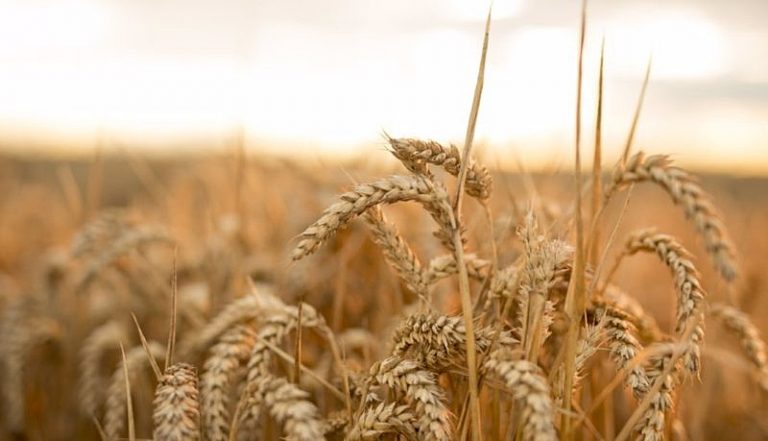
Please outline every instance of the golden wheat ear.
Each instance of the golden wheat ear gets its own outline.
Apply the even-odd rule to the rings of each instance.
[[[153,436],[155,440],[180,441],[200,441],[200,413],[197,370],[192,366],[185,363],[177,363],[166,368],[162,378],[157,387],[153,404],[154,410],[153,414],[154,426]]]
[[[692,223],[704,242],[707,251],[720,275],[728,282],[733,282],[739,273],[735,249],[729,237],[719,214],[710,201],[710,197],[692,176],[684,170],[673,166],[670,159],[664,155],[647,156],[642,152],[637,152],[624,165],[620,164],[615,170],[612,181],[605,191],[604,202],[620,190],[634,183],[651,182],[660,186],[671,198],[673,202],[683,208],[685,215]]]

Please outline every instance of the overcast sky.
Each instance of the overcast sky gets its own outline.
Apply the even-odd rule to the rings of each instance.
[[[396,136],[417,136],[457,142],[463,139],[475,79],[486,9],[482,1],[408,0],[250,0],[199,1],[195,0],[29,0],[0,2],[0,144],[18,149],[35,145],[92,148],[96,139],[115,144],[160,149],[179,144],[218,147],[243,126],[250,147],[303,152],[378,152],[382,129]],[[606,37],[606,120],[608,149],[617,151],[625,136],[649,54],[653,52],[653,72],[637,142],[648,151],[671,153],[685,164],[768,172],[768,2],[763,0],[634,1],[590,1],[585,82],[586,119],[592,119],[600,38]],[[486,84],[476,138],[502,159],[518,156],[533,165],[567,163],[571,156],[575,91],[575,60],[580,0],[496,0],[494,10]]]

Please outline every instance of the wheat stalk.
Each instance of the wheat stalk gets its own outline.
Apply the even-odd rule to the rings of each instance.
[[[193,366],[185,363],[178,363],[168,367],[157,387],[153,403],[154,407],[153,417],[155,426],[153,435],[155,440],[181,441],[193,441],[200,440],[200,413],[198,391],[198,382],[196,370]]]

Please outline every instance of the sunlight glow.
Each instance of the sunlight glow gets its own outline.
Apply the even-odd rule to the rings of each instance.
[[[182,139],[213,145],[243,129],[250,146],[275,150],[303,146],[304,152],[350,153],[381,144],[381,132],[457,142],[463,138],[476,75],[487,2],[470,0],[451,0],[437,14],[428,3],[413,9],[403,0],[349,9],[342,0],[337,0],[336,11],[348,11],[344,18],[311,21],[313,17],[289,15],[275,3],[256,12],[283,11],[277,17],[257,17],[232,31],[227,22],[213,23],[202,6],[189,6],[191,12],[181,28],[163,27],[159,17],[150,25],[137,24],[147,7],[90,0],[17,2],[0,0],[4,10],[0,21],[0,144],[26,145],[43,139],[54,147],[75,138],[87,149],[94,144],[87,139],[105,138],[124,144],[170,145]],[[750,60],[752,51],[767,47],[765,31],[727,32],[716,19],[681,7],[662,9],[634,1],[595,19],[586,47],[584,120],[593,119],[596,69],[600,37],[606,36],[606,146],[622,143],[648,56],[653,53],[653,77],[637,140],[647,148],[682,146],[680,152],[696,160],[701,151],[714,158],[728,150],[738,161],[760,156],[765,138],[766,88],[765,60]],[[530,165],[570,158],[575,98],[576,18],[547,23],[545,18],[525,19],[533,3],[520,0],[496,0],[484,94],[477,129],[478,142],[499,149],[520,148]],[[685,111],[689,103],[709,109],[707,113]],[[742,102],[728,94],[737,92],[750,100]]]
[[[625,73],[641,71],[650,53],[653,57],[653,71],[655,79],[697,79],[714,77],[723,73],[727,65],[723,36],[717,26],[707,19],[693,12],[680,10],[661,13],[648,9],[641,9],[623,13],[612,20],[607,31],[608,55],[615,67]]]

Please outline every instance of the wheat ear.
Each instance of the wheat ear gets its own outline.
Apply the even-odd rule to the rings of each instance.
[[[240,413],[236,415],[236,421],[231,430],[229,439],[233,440],[239,427],[249,415],[258,417],[262,408],[266,408],[272,417],[282,425],[283,431],[287,440],[296,441],[314,441],[324,439],[324,428],[317,408],[309,399],[309,394],[283,378],[275,377],[268,374],[247,385],[244,395],[246,399],[243,403],[244,408],[240,408]]]
[[[683,358],[686,369],[691,373],[698,373],[700,368],[700,344],[704,337],[704,331],[700,319],[705,293],[701,286],[698,272],[690,259],[690,255],[673,237],[662,234],[658,234],[652,229],[638,231],[630,237],[623,252],[630,255],[640,251],[647,251],[655,253],[670,270],[674,278],[675,287],[678,295],[675,331],[681,336],[685,334],[688,326],[694,326],[689,338],[691,345],[687,348]]]
[[[431,313],[413,315],[409,317],[397,327],[393,334],[394,346],[392,355],[402,358],[412,358],[418,361],[427,369],[439,372],[451,365],[462,365],[466,363],[466,332],[462,316],[448,316]],[[478,351],[483,352],[489,348],[492,340],[492,334],[490,328],[477,328],[476,333],[476,347]],[[511,337],[502,334],[503,344],[511,344]]]
[[[356,186],[353,190],[341,195],[338,201],[326,209],[321,217],[301,234],[301,239],[292,253],[292,260],[298,260],[312,253],[338,230],[346,225],[352,218],[361,214],[371,207],[381,204],[389,204],[402,201],[416,201],[422,203],[442,227],[450,215],[451,210],[446,191],[443,187],[424,177],[418,176],[393,176],[373,182]]]
[[[11,433],[22,436],[26,425],[25,416],[26,407],[25,384],[26,372],[28,368],[27,359],[29,352],[41,342],[59,337],[60,331],[58,323],[51,319],[31,316],[24,306],[17,307],[11,304],[4,315],[0,332],[0,392],[3,398],[4,422],[5,426]]]
[[[722,321],[726,328],[732,332],[739,338],[743,350],[748,360],[752,363],[756,370],[758,382],[761,387],[764,391],[768,392],[768,357],[766,354],[766,347],[765,343],[761,337],[759,331],[747,314],[734,307],[723,304],[715,304],[710,306],[710,314],[714,317]]]
[[[397,434],[402,435],[411,440],[417,438],[414,425],[414,416],[410,413],[409,406],[395,403],[380,403],[376,406],[364,410],[356,420],[354,425],[350,429],[345,437],[345,441],[364,441],[381,439],[386,434]]]
[[[409,138],[388,138],[392,154],[402,162],[412,172],[430,175],[426,164],[439,166],[452,175],[458,177],[461,165],[461,156],[458,148],[453,145],[446,147],[434,141],[425,141]],[[492,191],[493,180],[487,169],[471,158],[467,166],[465,188],[466,193],[481,200],[488,199]]]
[[[364,213],[364,218],[372,233],[374,242],[383,250],[386,259],[412,292],[420,296],[426,297],[428,286],[422,266],[418,258],[410,247],[398,232],[395,226],[388,222],[384,216],[381,207],[375,206]]]
[[[228,330],[211,349],[210,354],[204,365],[204,371],[200,378],[201,410],[204,436],[207,441],[226,441],[230,420],[230,401],[231,383],[238,367],[247,362],[256,340],[256,335],[253,327],[245,324],[239,324]]]
[[[608,199],[617,191],[633,183],[646,182],[653,182],[661,186],[670,196],[675,204],[683,207],[686,217],[692,221],[697,231],[702,237],[707,250],[711,256],[718,271],[726,281],[733,281],[738,274],[739,270],[735,257],[735,250],[718,213],[710,201],[709,197],[697,182],[686,171],[671,165],[671,161],[667,156],[661,155],[646,156],[643,152],[639,152],[630,158],[624,166],[620,164],[614,173],[613,181],[606,190],[604,200]]]
[[[484,364],[485,370],[491,374],[498,376],[511,391],[514,397],[521,404],[521,414],[520,419],[523,429],[523,439],[527,441],[534,441],[557,440],[557,434],[554,424],[554,410],[547,381],[539,367],[535,364],[523,359],[517,359],[512,352],[503,348],[493,352]]]
[[[81,277],[76,284],[76,290],[79,292],[85,291],[101,272],[106,267],[110,265],[122,255],[137,247],[150,243],[175,243],[165,230],[157,228],[145,228],[141,229],[128,231],[115,241],[106,249],[89,263]]]
[[[423,368],[418,362],[397,357],[389,357],[371,366],[369,373],[376,383],[385,385],[395,392],[403,395],[406,401],[414,405],[418,438],[427,441],[447,441],[451,439],[453,431],[450,412],[446,405],[443,391],[437,384],[436,374]]]
[[[458,269],[454,254],[447,254],[433,258],[426,269],[424,275],[425,283],[430,286],[442,279],[458,273]],[[490,265],[489,261],[480,258],[475,254],[469,253],[464,255],[464,260],[467,268],[468,276],[476,280],[481,281],[485,280],[487,269]]]
[[[611,358],[620,370],[627,369],[632,361],[643,348],[632,334],[634,328],[627,313],[617,308],[601,304],[598,314],[603,319]],[[632,391],[636,399],[642,398],[647,392],[650,386],[649,381],[644,368],[638,364],[630,368],[625,378],[625,383]]]
[[[103,400],[103,387],[104,380],[101,370],[104,355],[107,351],[116,349],[126,336],[123,327],[116,321],[110,321],[93,330],[83,343],[80,353],[80,370],[78,391],[80,408],[82,415],[90,418],[98,415],[99,408]]]
[[[635,429],[638,433],[638,439],[645,441],[662,441],[666,422],[666,415],[672,408],[674,403],[672,395],[675,387],[675,373],[678,367],[672,367],[672,372],[665,375],[665,371],[673,360],[674,345],[665,344],[659,346],[660,353],[651,358],[649,365],[646,370],[650,386],[661,380],[660,387],[657,393],[651,397],[650,404],[643,414]]]
[[[185,363],[177,363],[167,368],[155,392],[153,417],[154,421],[154,439],[172,441],[195,441],[200,440],[200,414],[197,373],[194,367]]]

